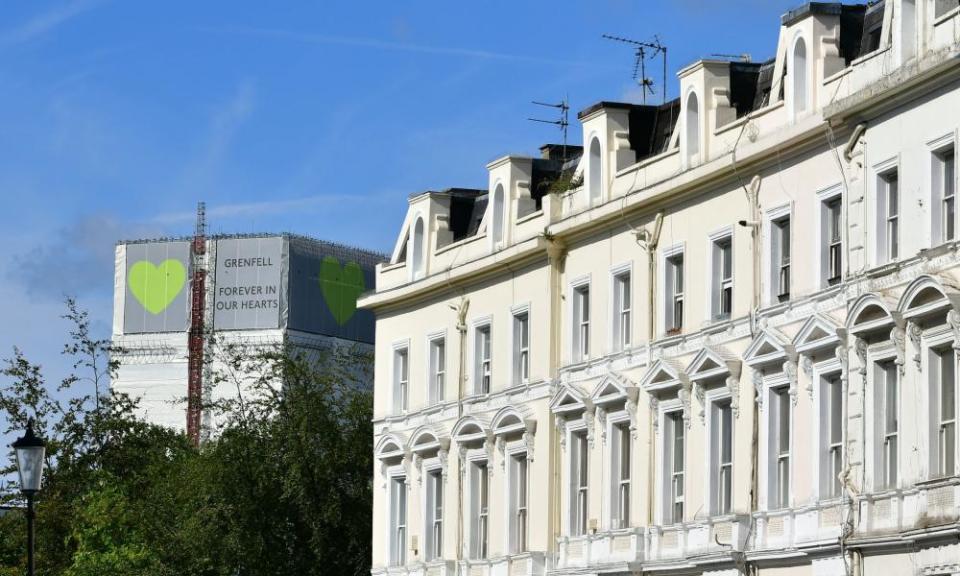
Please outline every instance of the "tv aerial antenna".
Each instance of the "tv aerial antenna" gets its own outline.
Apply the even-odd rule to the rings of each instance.
[[[555,120],[542,119],[538,118],[528,118],[529,121],[550,124],[557,126],[562,132],[563,145],[562,154],[563,162],[567,161],[567,141],[569,121],[568,122],[569,109],[568,98],[564,97],[559,103],[552,103],[536,101],[531,101],[532,104],[539,106],[557,109],[559,112],[559,118]]]
[[[635,56],[633,72],[633,78],[641,88],[643,103],[646,105],[647,93],[655,94],[654,80],[646,75],[646,61],[662,55],[662,82],[661,87],[663,104],[667,102],[667,47],[660,41],[659,36],[655,35],[652,41],[645,42],[623,37],[604,34],[601,36],[606,39],[631,45],[635,47]]]

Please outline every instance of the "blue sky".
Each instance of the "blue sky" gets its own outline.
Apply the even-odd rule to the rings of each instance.
[[[411,192],[455,186],[485,186],[485,162],[506,153],[535,154],[539,144],[559,139],[553,128],[525,120],[551,112],[531,106],[530,100],[557,100],[567,94],[574,114],[597,100],[636,100],[639,94],[631,80],[632,54],[629,47],[601,39],[602,32],[647,40],[657,33],[670,50],[669,92],[676,94],[676,69],[711,53],[750,53],[758,61],[774,54],[780,14],[797,3],[780,0],[597,0],[578,2],[282,2],[133,2],[77,0],[62,2],[5,2],[0,25],[0,240],[7,247],[0,256],[0,356],[17,344],[58,377],[65,363],[58,357],[65,326],[58,318],[64,294],[74,295],[91,311],[102,334],[110,332],[113,245],[118,239],[190,233],[196,201],[206,200],[213,232],[289,231],[385,251],[391,248]],[[579,143],[579,125],[573,124],[572,142]]]

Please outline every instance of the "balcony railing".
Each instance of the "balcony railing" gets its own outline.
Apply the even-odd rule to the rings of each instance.
[[[647,561],[654,563],[726,552],[739,552],[744,551],[750,528],[750,517],[732,515],[713,518],[705,522],[688,523],[665,526],[653,526],[648,531],[648,548]]]

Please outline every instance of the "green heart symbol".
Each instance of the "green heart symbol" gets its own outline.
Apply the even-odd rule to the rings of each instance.
[[[184,265],[177,259],[167,259],[158,266],[151,262],[143,260],[134,263],[128,274],[128,285],[135,298],[150,313],[156,315],[164,311],[180,292],[184,286],[186,279],[186,271]]]
[[[359,265],[355,262],[348,262],[342,267],[337,259],[331,256],[325,256],[321,264],[319,279],[322,293],[329,309],[338,325],[342,326],[348,322],[355,312],[357,299],[365,288],[365,283],[363,273]]]

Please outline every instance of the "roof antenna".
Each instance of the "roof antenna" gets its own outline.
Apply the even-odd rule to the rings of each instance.
[[[662,71],[663,77],[661,89],[663,103],[667,103],[667,47],[661,43],[659,36],[655,35],[652,41],[644,42],[617,36],[602,34],[603,38],[636,46],[633,74],[633,78],[641,88],[643,103],[645,105],[648,90],[652,96],[655,92],[654,87],[654,81],[646,76],[646,59],[662,55]]]
[[[560,103],[550,103],[535,101],[530,102],[535,105],[559,109],[560,115],[558,120],[550,120],[534,118],[528,118],[529,121],[551,124],[558,126],[562,133],[563,140],[562,157],[563,164],[567,161],[567,153],[568,117],[569,108],[567,95]]]

